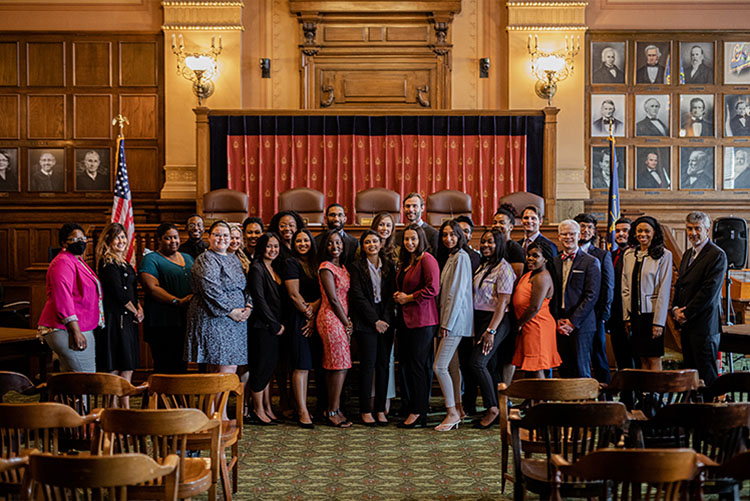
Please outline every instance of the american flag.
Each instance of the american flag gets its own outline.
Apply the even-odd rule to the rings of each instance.
[[[135,266],[134,251],[134,222],[130,187],[129,185],[125,155],[124,138],[118,135],[117,142],[118,156],[117,163],[118,167],[117,170],[113,204],[111,222],[117,222],[123,225],[126,231],[128,240],[128,248],[126,254],[126,259],[131,265]]]

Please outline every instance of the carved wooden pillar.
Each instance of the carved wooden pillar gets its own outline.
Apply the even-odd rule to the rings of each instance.
[[[390,0],[372,0],[355,3],[341,0],[290,0],[290,9],[298,18],[300,25],[300,42],[301,104],[303,109],[360,109],[373,107],[397,110],[414,109],[451,109],[451,25],[454,15],[460,12],[461,0],[436,0],[431,2],[409,1],[395,3]]]

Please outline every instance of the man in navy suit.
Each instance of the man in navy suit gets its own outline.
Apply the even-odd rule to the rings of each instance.
[[[434,228],[421,219],[425,206],[424,200],[419,193],[413,192],[407,194],[403,202],[403,210],[405,222],[404,224],[407,225],[414,223],[419,225],[424,231],[430,247],[429,252],[434,255],[437,251],[439,237],[438,230]],[[395,239],[398,246],[403,246],[403,230],[399,230],[396,234]]]
[[[579,249],[580,227],[576,221],[568,219],[561,222],[558,227],[559,239],[563,253],[554,258],[555,278],[555,303],[556,307],[558,351],[562,359],[562,364],[559,370],[561,376],[570,378],[591,377],[591,352],[594,338],[597,328],[597,320],[595,310],[600,288],[601,275],[599,261],[594,257]]]
[[[623,256],[628,247],[628,238],[632,221],[626,217],[622,217],[615,222],[615,240],[617,244],[617,248],[610,250],[614,268],[614,292],[610,315],[607,325],[609,331],[616,363],[618,370],[630,368],[635,368],[635,361],[633,357],[628,333],[624,328],[623,319],[621,286],[622,282]]]
[[[593,375],[599,382],[608,384],[610,380],[609,364],[606,352],[606,344],[605,323],[610,316],[614,290],[614,269],[611,256],[607,251],[596,246],[598,238],[596,227],[597,220],[593,215],[586,213],[581,213],[573,219],[579,223],[581,234],[579,242],[580,249],[594,257],[599,261],[601,274],[600,286],[595,307],[596,323],[596,330],[592,347],[592,361]]]
[[[683,255],[679,270],[679,277],[674,287],[672,314],[680,328],[684,362],[686,367],[697,369],[706,386],[710,386],[718,377],[717,367],[716,363],[721,331],[721,291],[727,268],[727,258],[725,252],[709,240],[710,218],[704,212],[695,211],[688,214],[686,218],[686,229],[690,245]]]
[[[540,232],[540,227],[542,223],[543,217],[539,208],[533,205],[529,205],[522,211],[522,221],[524,237],[517,242],[521,245],[525,255],[528,247],[530,243],[538,239],[548,244],[553,252],[553,255],[557,256],[559,252],[558,248],[552,241],[545,237]]]
[[[332,203],[326,209],[325,216],[328,229],[338,231],[342,239],[343,247],[342,264],[347,265],[354,259],[355,253],[358,247],[359,243],[358,239],[348,234],[344,230],[344,226],[347,220],[347,218],[344,207],[337,203]],[[324,233],[321,233],[315,237],[317,249],[321,247]]]

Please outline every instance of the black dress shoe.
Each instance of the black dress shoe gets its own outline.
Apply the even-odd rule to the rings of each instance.
[[[298,426],[304,429],[314,429],[315,427],[314,423],[313,422],[307,423],[303,423],[301,420],[297,420],[297,422]]]
[[[374,423],[379,427],[385,427],[389,425],[389,421],[382,421],[378,420]]]
[[[499,414],[495,419],[490,422],[489,424],[485,425],[482,424],[481,419],[476,420],[473,424],[473,428],[478,429],[487,429],[494,425],[499,423]]]
[[[255,412],[251,411],[250,412],[249,416],[246,417],[249,418],[250,423],[253,424],[263,426],[276,426],[278,423],[272,420],[268,422],[264,421],[259,418]]]
[[[412,429],[420,427],[427,427],[427,419],[426,415],[422,415],[411,423],[407,424],[405,421],[398,423],[397,427],[403,429]]]

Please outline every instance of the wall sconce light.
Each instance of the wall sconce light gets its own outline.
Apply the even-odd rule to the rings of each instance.
[[[271,60],[268,58],[261,58],[260,61],[260,66],[262,73],[262,78],[271,78],[271,73],[270,69],[271,65]]]
[[[479,59],[479,74],[480,78],[488,78],[489,74],[490,64],[490,58],[483,58]]]
[[[532,72],[537,79],[535,86],[536,94],[540,97],[548,100],[548,104],[551,104],[551,98],[555,95],[557,88],[557,83],[565,79],[572,74],[574,67],[574,58],[580,50],[580,36],[576,38],[565,36],[565,49],[549,52],[538,50],[538,35],[529,35],[527,48],[531,56],[531,66]]]
[[[215,87],[213,81],[217,74],[218,68],[216,59],[222,50],[222,40],[220,35],[218,41],[218,47],[215,46],[215,40],[212,36],[211,43],[211,49],[207,52],[186,53],[184,50],[183,38],[181,34],[179,36],[179,45],[177,45],[175,35],[172,35],[172,52],[178,57],[177,66],[177,73],[193,83],[193,92],[198,98],[198,105],[201,106],[204,100],[212,95]]]

